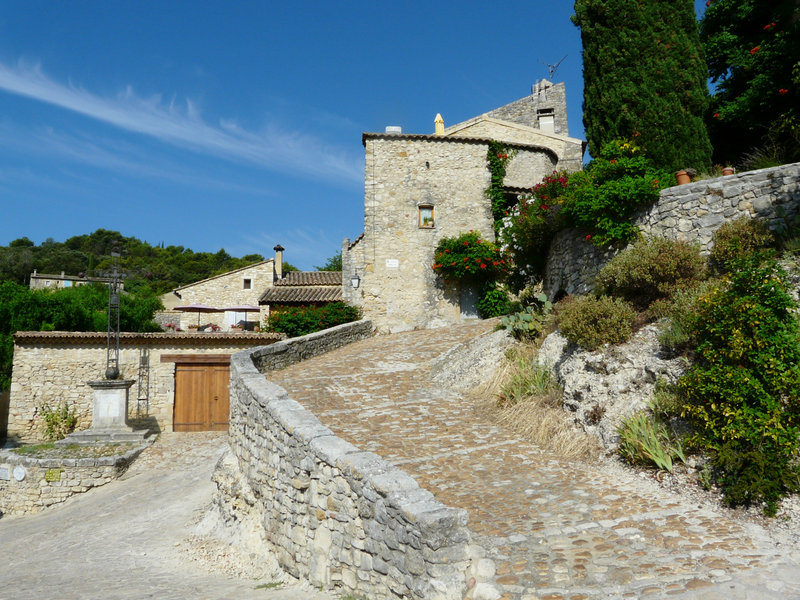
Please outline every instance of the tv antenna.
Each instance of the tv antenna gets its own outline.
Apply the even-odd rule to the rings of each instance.
[[[546,66],[548,73],[548,80],[552,82],[554,81],[554,76],[559,66],[565,59],[568,55],[564,55],[558,62],[554,64],[550,64],[539,61],[541,63]]]

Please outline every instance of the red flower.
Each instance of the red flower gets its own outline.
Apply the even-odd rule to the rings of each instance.
[[[760,46],[756,46],[750,50],[750,54],[753,55],[759,51],[760,50]]]
[[[771,23],[770,23],[765,26],[764,26],[763,30],[768,31],[776,26],[776,24],[777,23],[773,22]]]
[[[585,238],[586,241],[589,241],[590,240],[592,236],[591,235],[587,235]]]
[[[705,5],[707,6],[705,7],[709,7],[712,3],[712,0],[707,0]]]
[[[445,252],[446,253],[450,253],[450,250],[449,249],[445,249],[444,253]]]
[[[788,93],[789,91],[788,89],[782,88],[778,90],[778,92],[780,95],[784,95]]]
[[[617,160],[616,159],[612,159],[610,162],[612,163],[610,164],[616,164],[617,162]]]
[[[451,261],[451,266],[457,265],[456,264],[456,263],[454,260],[452,263]]]
[[[463,244],[465,246],[469,246],[469,242],[468,241],[464,241]]]
[[[718,118],[720,117],[720,113],[719,112],[715,112],[717,113],[714,113],[713,117]]]
[[[656,179],[654,179],[653,182],[654,185],[658,185],[659,183],[660,182]]]
[[[545,211],[550,209],[551,208],[547,205],[541,205],[540,208]]]

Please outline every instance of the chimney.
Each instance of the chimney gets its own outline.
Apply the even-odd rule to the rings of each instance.
[[[278,243],[273,249],[275,252],[274,271],[275,275],[274,276],[275,280],[279,280],[283,278],[283,268],[282,264],[283,260],[283,254],[284,248]]]
[[[437,113],[434,123],[435,125],[435,135],[440,136],[444,135],[444,122],[441,114]]]

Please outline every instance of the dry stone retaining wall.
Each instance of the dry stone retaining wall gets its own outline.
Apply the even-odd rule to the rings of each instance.
[[[236,460],[223,457],[214,475],[219,487],[217,502],[229,520],[241,520],[256,512],[266,541],[276,554],[282,567],[294,576],[310,580],[313,585],[370,598],[401,597],[431,600],[461,598],[468,561],[467,513],[463,510],[450,508],[436,501],[430,492],[420,489],[414,479],[373,453],[363,451],[336,436],[283,390],[266,379],[263,373],[316,352],[311,346],[330,349],[371,333],[372,324],[364,321],[335,327],[311,338],[282,341],[273,347],[235,354],[231,361],[231,400],[230,445]],[[283,351],[281,346],[294,346]]]
[[[789,165],[747,172],[669,188],[662,190],[659,202],[635,215],[634,222],[646,237],[660,237],[696,243],[704,254],[710,250],[712,234],[725,222],[742,217],[767,219],[773,229],[781,224],[777,209],[782,208],[789,222],[797,214],[800,203],[800,162]],[[593,289],[595,277],[605,263],[615,255],[615,251],[598,249],[585,239],[585,232],[569,230],[559,233],[551,246],[544,281],[546,292],[552,297],[561,291],[573,294],[583,294]]]
[[[105,484],[120,476],[147,445],[131,449],[121,455],[90,458],[33,458],[19,455],[7,450],[0,450],[0,514],[23,514],[37,512],[47,507],[64,501],[71,496]]]

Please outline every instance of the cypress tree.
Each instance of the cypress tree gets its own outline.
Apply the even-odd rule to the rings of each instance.
[[[581,30],[583,50],[584,94],[583,117],[590,153],[595,156],[605,144],[616,138],[631,138],[642,147],[657,166],[669,170],[706,167],[711,165],[711,148],[703,117],[709,99],[706,84],[707,69],[702,53],[692,0],[576,0],[572,20]]]

